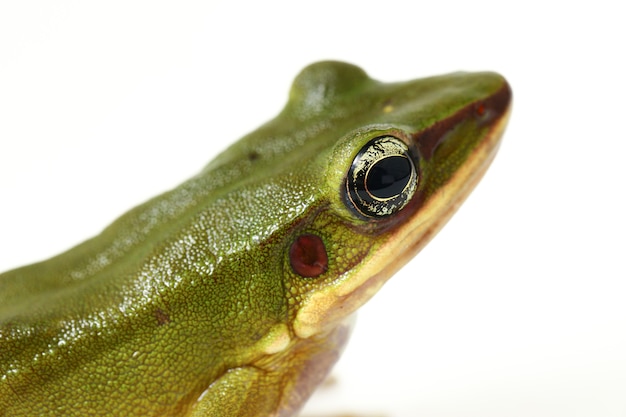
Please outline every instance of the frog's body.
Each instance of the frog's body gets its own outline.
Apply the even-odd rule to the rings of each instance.
[[[493,73],[456,74],[395,84],[377,83],[355,66],[328,61],[307,67],[295,81],[288,104],[279,116],[227,149],[198,175],[177,188],[128,212],[96,237],[52,259],[0,275],[0,416],[56,415],[193,416],[243,416],[294,415],[335,362],[349,335],[349,316],[433,236],[476,183],[494,155],[508,112],[511,92],[503,78]],[[361,204],[348,174],[360,150],[369,147],[374,159],[384,145],[396,150],[391,171],[400,169],[394,180],[404,194],[383,187],[381,202]],[[390,204],[387,192],[399,200]],[[392,137],[384,143],[372,140]]]

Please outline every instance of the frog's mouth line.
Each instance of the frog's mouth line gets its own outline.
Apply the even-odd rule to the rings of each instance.
[[[457,171],[429,202],[423,206],[378,249],[357,274],[326,291],[313,294],[305,306],[300,309],[294,321],[293,330],[298,337],[305,338],[324,331],[328,328],[335,326],[371,298],[389,278],[418,253],[446,223],[456,211],[481,179],[493,160],[499,147],[501,137],[510,115],[510,104],[500,119],[494,125],[491,131]]]

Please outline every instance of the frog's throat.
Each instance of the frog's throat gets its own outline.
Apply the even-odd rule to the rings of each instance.
[[[298,337],[305,338],[325,331],[337,325],[348,315],[352,313],[372,297],[388,279],[420,251],[446,223],[467,197],[482,177],[496,155],[502,134],[509,118],[511,105],[494,125],[491,130],[444,186],[425,204],[377,250],[356,274],[323,291],[312,294],[308,300],[298,312],[293,323],[293,330]]]

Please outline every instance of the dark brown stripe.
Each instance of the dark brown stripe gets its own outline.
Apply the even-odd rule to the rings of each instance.
[[[497,92],[485,99],[479,100],[469,104],[450,117],[437,123],[426,129],[411,136],[412,141],[418,147],[421,157],[427,160],[431,158],[447,132],[454,128],[459,123],[469,117],[473,116],[479,119],[479,124],[490,124],[494,119],[498,119],[502,117],[506,111],[511,100],[511,90],[509,85],[505,82],[503,86]]]

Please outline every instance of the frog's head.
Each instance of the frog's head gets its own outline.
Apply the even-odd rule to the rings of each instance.
[[[372,80],[359,67],[326,61],[306,68],[293,83],[290,102],[280,117],[301,121],[307,118],[313,132],[300,132],[308,138],[296,160],[301,177],[309,177],[307,208],[289,231],[289,245],[284,251],[285,286],[293,316],[293,330],[298,337],[308,337],[336,324],[363,304],[383,285],[386,280],[418,252],[448,220],[479,180],[495,155],[508,115],[511,98],[510,88],[501,76],[491,73],[459,73],[398,84],[382,84]]]
[[[371,79],[359,67],[337,62],[323,62],[308,66],[294,81],[287,106],[276,118],[227,150],[216,162],[222,167],[242,166],[231,173],[233,178],[245,178],[259,197],[255,203],[255,234],[263,252],[258,258],[262,261],[275,258],[273,266],[264,265],[263,270],[275,271],[281,276],[291,334],[306,338],[332,328],[368,300],[388,278],[420,250],[445,223],[479,180],[494,156],[507,118],[511,97],[509,86],[501,76],[493,73],[459,73],[387,85]],[[276,201],[262,199],[265,194]],[[207,169],[220,168],[212,164]]]

